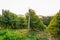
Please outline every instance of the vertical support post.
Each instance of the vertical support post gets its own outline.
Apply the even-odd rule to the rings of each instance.
[[[30,29],[30,14],[28,17],[28,32]]]

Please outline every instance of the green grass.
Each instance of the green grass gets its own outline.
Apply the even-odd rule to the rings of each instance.
[[[7,30],[0,30],[0,40],[48,40],[47,35],[44,33],[43,32],[36,34],[34,32],[28,33],[27,29],[19,30],[11,30],[5,29]]]

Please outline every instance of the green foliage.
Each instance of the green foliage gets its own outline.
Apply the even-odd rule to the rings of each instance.
[[[17,25],[21,25],[20,26],[21,29],[26,28],[27,28],[27,22],[26,18],[22,17],[18,18],[21,20],[19,20]]]
[[[15,29],[21,29],[19,28],[23,29],[21,28],[27,28],[27,21],[25,17],[21,17],[16,15],[16,14],[13,13],[8,10],[2,10],[2,15],[0,15],[0,26],[5,27],[3,28]]]
[[[27,35],[25,35],[24,31],[22,33],[19,31],[19,32],[15,33],[16,31],[13,31],[13,30],[8,30],[8,29],[7,30],[2,30],[0,31],[0,40],[25,40]],[[22,36],[21,34],[23,34]],[[20,33],[19,33],[20,32]],[[19,33],[19,34],[18,33]],[[20,35],[19,34],[20,34]]]
[[[51,35],[54,35],[54,37],[56,37],[59,38],[59,40],[60,40],[60,12],[56,14],[58,14],[53,17],[53,20],[52,17],[47,16],[47,17],[43,17],[41,21],[41,18],[39,18],[39,16],[37,16],[34,10],[31,9],[29,9],[29,12],[27,13],[25,17],[22,17],[22,16],[18,16],[17,15],[9,11],[9,10],[2,10],[2,15],[0,15],[0,40],[48,40],[48,38],[45,38],[46,36],[43,36],[43,35],[46,35],[41,32],[41,34],[39,34],[40,36],[37,36],[37,34],[34,33],[27,34],[26,31],[25,32],[22,32],[22,31],[16,31],[16,30],[15,31],[11,30],[11,29],[27,29],[28,28],[28,23],[29,22],[28,19],[30,15],[30,28],[32,30],[31,32],[33,32],[33,31],[36,32],[36,31],[39,31],[40,32],[40,31],[44,31],[46,29],[46,24],[48,26],[47,29],[50,32]],[[1,30],[1,29],[10,29],[10,30]],[[50,20],[52,21],[50,22]],[[49,24],[49,22],[51,23]],[[52,19],[52,20],[51,20]],[[49,24],[49,25],[48,24]],[[42,35],[41,35],[42,34]]]
[[[0,26],[2,26],[2,15],[0,15]]]
[[[8,30],[0,30],[7,33],[3,35],[0,35],[0,40],[48,40],[48,39],[44,33],[42,31],[39,35],[41,36],[38,36],[38,34],[33,33],[35,32],[32,32],[28,34],[28,32],[26,33],[27,30],[10,30],[6,29]],[[1,32],[0,31],[0,33],[1,33]],[[42,36],[42,34],[43,34],[43,35]]]
[[[15,29],[23,29],[27,28],[28,24],[28,18],[30,14],[30,25],[31,29],[36,30],[41,30],[41,31],[45,29],[46,28],[46,24],[45,26],[42,21],[36,14],[34,10],[30,9],[29,10],[29,11],[26,15],[26,17],[17,16],[17,15],[13,13],[8,10],[2,10],[2,15],[0,17],[0,25],[2,28]]]
[[[0,30],[0,36],[3,35],[7,34],[6,33],[5,29],[4,31],[2,30]]]
[[[53,17],[54,16],[42,16],[42,18],[41,18],[43,22],[46,26],[48,26],[50,22]]]
[[[3,16],[2,21],[3,19],[4,26],[7,26],[4,28],[11,28],[9,27],[10,25],[13,29],[13,27],[16,23],[16,20],[15,20],[17,16],[9,11],[10,10],[2,10],[2,18]]]
[[[56,37],[60,38],[60,12],[58,12],[53,18],[48,26],[48,28],[47,28],[50,33]]]
[[[36,14],[34,10],[30,9],[29,10],[29,11],[26,15],[27,20],[30,15],[30,27],[31,29],[36,31],[37,30],[41,30],[41,31],[45,29],[46,28],[46,24],[45,26],[42,21]]]

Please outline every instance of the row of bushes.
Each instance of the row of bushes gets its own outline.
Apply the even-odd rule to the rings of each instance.
[[[17,31],[9,30],[1,30],[0,33],[0,40],[48,40],[48,38],[43,36],[38,36],[34,33],[32,32],[28,34],[28,32],[26,33],[25,34],[22,30],[20,33],[20,31],[16,33],[15,32]],[[44,33],[43,34],[44,36]]]

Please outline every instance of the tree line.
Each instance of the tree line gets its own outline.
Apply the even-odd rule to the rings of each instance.
[[[28,12],[26,12],[25,16],[19,16],[13,13],[8,10],[3,10],[2,8],[2,15],[0,15],[0,28],[4,29],[8,28],[9,29],[27,29],[28,27],[28,19],[30,14],[30,29],[37,30],[43,30],[47,27],[49,23],[52,18],[52,16],[42,16],[42,18],[39,18],[38,14],[37,16],[34,10],[30,9],[29,8]]]
[[[9,29],[23,29],[28,28],[28,17],[30,14],[30,29],[37,30],[37,29],[42,30],[43,30],[47,27],[46,26],[42,21],[41,18],[39,18],[36,14],[34,10],[30,9],[29,9],[27,13],[26,13],[24,17],[20,16],[17,15],[13,13],[8,10],[2,10],[2,15],[0,15],[0,28],[4,29],[8,28]]]

